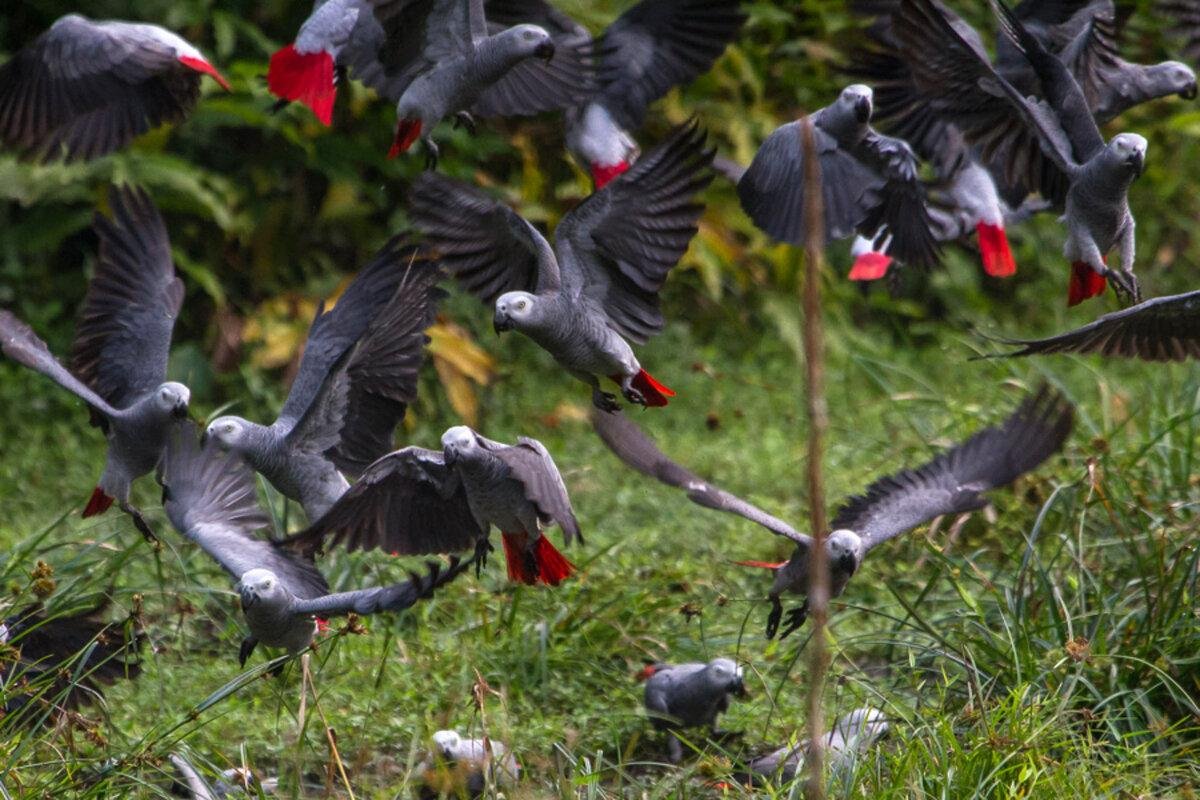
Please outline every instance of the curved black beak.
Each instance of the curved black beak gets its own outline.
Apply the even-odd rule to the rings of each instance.
[[[1198,94],[1197,82],[1193,82],[1187,87],[1179,93],[1179,97],[1186,100],[1191,100],[1196,98]]]
[[[844,554],[838,558],[836,565],[837,569],[841,572],[848,575],[853,575],[857,567],[856,559],[850,554]]]
[[[208,438],[208,433],[207,428],[201,432],[199,443],[202,449],[207,446]]]
[[[443,450],[443,458],[444,462],[447,466],[451,466],[456,463],[458,456],[457,448],[450,446],[446,446]]]
[[[511,318],[504,312],[500,311],[496,311],[493,320],[493,327],[497,335],[509,330],[512,328]]]
[[[247,610],[254,605],[258,598],[254,593],[246,589],[240,590],[241,605],[243,610]]]
[[[1127,158],[1125,163],[1133,168],[1136,177],[1140,177],[1143,173],[1145,168],[1145,158],[1143,153],[1133,153]]]
[[[872,110],[872,105],[870,99],[864,96],[861,96],[855,99],[854,105],[854,109],[858,122],[863,123],[870,121]]]
[[[185,419],[188,417],[189,409],[187,402],[182,402],[175,405],[172,410],[172,416],[176,419]]]
[[[554,43],[550,41],[545,41],[537,46],[534,51],[535,56],[544,60],[547,61],[551,60],[555,54],[556,50]]]

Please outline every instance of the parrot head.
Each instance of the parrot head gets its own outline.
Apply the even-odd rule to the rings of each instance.
[[[1131,169],[1136,177],[1141,175],[1145,166],[1145,157],[1148,144],[1146,139],[1141,135],[1130,133],[1121,133],[1111,139],[1106,150],[1125,167]]]
[[[722,691],[740,696],[747,696],[743,680],[744,670],[732,660],[727,658],[716,658],[709,663],[706,669],[709,679],[714,687]]]
[[[1197,79],[1194,71],[1184,63],[1176,61],[1167,61],[1157,66],[1167,74],[1166,80],[1173,87],[1178,87],[1177,95],[1183,99],[1189,100],[1197,98]]]
[[[546,29],[538,25],[526,24],[519,24],[499,33],[496,38],[505,42],[513,54],[521,58],[535,57],[548,61],[555,55],[555,45],[551,36]]]
[[[449,428],[442,436],[443,458],[447,464],[452,464],[465,455],[474,451],[478,445],[474,431],[470,427],[460,425]]]
[[[441,756],[448,760],[453,759],[461,741],[461,737],[457,732],[450,730],[439,730],[433,734],[432,740],[436,749]]]
[[[243,610],[248,610],[260,601],[269,601],[279,599],[286,599],[286,594],[276,575],[268,569],[256,568],[243,573],[237,587],[241,600]]]
[[[536,320],[538,311],[538,298],[529,292],[519,291],[512,291],[502,295],[496,300],[493,325],[497,334],[513,329],[520,330],[529,326]]]
[[[865,555],[863,542],[860,536],[853,531],[846,529],[839,529],[830,533],[826,540],[826,544],[829,566],[832,571],[849,576],[854,574]]]
[[[246,429],[243,419],[235,416],[222,416],[212,421],[207,427],[203,435],[203,440],[214,439],[223,450],[236,449],[241,443]]]
[[[159,386],[155,394],[155,403],[160,411],[173,417],[181,419],[188,417],[190,398],[190,391],[187,386],[177,382],[165,382]]]
[[[868,86],[861,84],[853,84],[843,88],[838,101],[843,107],[852,112],[855,118],[861,125],[870,121],[873,113],[873,90]]]

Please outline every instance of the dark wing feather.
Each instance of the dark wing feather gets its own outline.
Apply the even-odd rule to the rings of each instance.
[[[299,614],[311,614],[324,618],[353,614],[366,615],[384,612],[400,612],[413,606],[419,601],[432,598],[435,591],[451,582],[465,571],[474,563],[475,559],[462,560],[453,556],[449,565],[445,567],[437,562],[427,562],[427,574],[423,575],[412,572],[408,581],[384,587],[357,590],[333,594],[292,604],[292,610]]]
[[[290,547],[308,553],[339,546],[351,551],[379,548],[400,556],[461,551],[472,548],[484,534],[470,512],[465,493],[454,472],[445,465],[441,453],[414,447],[409,447],[387,455],[368,467],[361,476],[324,515],[306,530],[283,541]]]
[[[690,501],[706,508],[736,514],[765,528],[771,532],[799,543],[808,543],[810,539],[774,516],[706,481],[667,457],[635,422],[621,412],[611,413],[592,411],[591,418],[593,428],[610,450],[627,466],[667,485],[685,490]]]
[[[511,446],[490,440],[476,434],[476,438],[480,445],[498,457],[509,469],[510,477],[522,487],[525,497],[536,506],[539,517],[543,522],[556,521],[563,530],[565,541],[569,544],[576,540],[583,541],[577,521],[562,477],[550,454],[540,442],[526,437],[520,437],[517,444]]]
[[[880,201],[865,217],[859,228],[860,233],[870,238],[881,228],[886,228],[891,236],[888,252],[903,262],[916,267],[934,267],[939,261],[940,247],[933,233],[933,225],[927,210],[927,200],[924,188],[917,175],[919,166],[914,153],[906,142],[870,131],[857,146],[856,155],[864,162],[872,165],[887,181],[879,191]]]
[[[1021,475],[1034,469],[1061,448],[1072,428],[1074,407],[1059,393],[1044,384],[1035,394],[1028,396],[1010,417],[1000,425],[983,429],[961,444],[941,454],[928,463],[914,470],[907,469],[873,482],[864,494],[850,498],[837,514],[830,529],[849,529],[861,535],[867,550],[938,516],[982,508],[986,501],[981,494],[995,487],[1007,485]]]
[[[568,36],[579,38],[590,37],[587,29],[545,0],[485,0],[484,9],[489,26],[497,26],[502,29],[524,24],[534,24],[544,28],[555,37]]]
[[[1134,358],[1149,361],[1179,361],[1200,358],[1200,290],[1183,294],[1155,298],[1125,309],[1102,316],[1093,322],[1069,332],[1039,340],[1003,340],[1005,344],[1019,345],[1021,349],[1000,355],[1008,357],[1070,352],[1077,353],[1097,353],[1111,357]]]
[[[421,233],[432,254],[466,289],[490,306],[504,292],[558,287],[558,267],[548,243],[531,225],[512,209],[468,184],[427,171],[414,181],[409,193],[409,214],[413,224]]]
[[[38,337],[28,325],[7,310],[0,309],[0,350],[9,358],[48,377],[83,400],[93,409],[103,415],[111,417],[117,413],[115,409],[85,384],[69,372],[50,352],[45,342]]]
[[[144,36],[136,37],[121,34],[122,28],[72,14],[62,18],[0,68],[0,139],[7,146],[31,156],[54,159],[64,152],[69,160],[96,158],[123,147],[137,136],[161,124],[181,120],[195,106],[199,93],[200,75],[180,64],[170,46]]]
[[[694,121],[677,128],[665,141],[637,161],[632,168],[599,190],[565,216],[555,234],[559,239],[571,241],[577,256],[563,275],[564,289],[576,296],[584,294],[600,303],[614,328],[639,344],[662,329],[664,323],[657,296],[669,272],[681,259],[698,229],[698,221],[704,209],[697,196],[713,179],[711,165],[715,150],[706,144],[706,134]]]
[[[280,543],[256,536],[256,531],[270,525],[270,517],[259,507],[253,470],[235,454],[224,452],[213,443],[202,448],[198,442],[198,431],[192,422],[180,422],[171,433],[157,479],[163,487],[163,505],[169,519],[178,532],[198,545],[236,580],[251,569],[260,568],[271,570],[295,596],[302,598],[318,597],[328,593],[328,585],[310,558],[303,557],[282,547]]]
[[[99,259],[82,306],[72,350],[72,371],[115,407],[127,407],[154,390],[166,377],[172,330],[183,300],[185,286],[175,273],[165,222],[148,194],[140,189],[125,187],[111,190],[112,220],[97,213],[92,224],[99,238]]]
[[[433,66],[434,62],[424,50],[429,14],[436,0],[370,0],[374,20],[359,22],[350,41],[339,55],[339,62],[347,67],[354,77],[395,103],[414,79],[423,71]]]
[[[556,49],[553,57],[547,61],[536,58],[526,58],[507,71],[498,81],[485,88],[470,110],[481,116],[527,116],[566,108],[582,103],[597,91],[595,47],[590,38],[567,36],[553,36]]]
[[[1194,64],[1200,61],[1200,0],[1159,0],[1154,7],[1167,19],[1169,31],[1184,41],[1183,55]]]
[[[675,86],[686,84],[709,70],[728,45],[736,38],[747,17],[740,7],[741,0],[643,0],[626,11],[607,28],[600,39],[601,63],[601,91],[598,99],[625,129],[634,130],[641,126],[648,106]]]

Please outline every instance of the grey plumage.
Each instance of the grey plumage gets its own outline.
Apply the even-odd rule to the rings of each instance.
[[[884,714],[876,709],[867,707],[856,709],[838,718],[823,741],[825,760],[835,777],[846,773],[852,769],[858,756],[869,749],[888,733],[890,726]],[[794,780],[801,771],[810,748],[810,740],[806,739],[794,745],[784,746],[750,761],[747,766],[754,780],[766,779],[782,784]]]
[[[105,467],[83,516],[102,513],[115,499],[147,538],[154,535],[138,510],[128,504],[131,482],[153,470],[162,451],[167,430],[174,419],[187,415],[190,393],[186,386],[165,380],[172,329],[184,295],[183,283],[176,276],[164,221],[146,192],[125,186],[110,191],[111,220],[97,213],[92,224],[100,240],[96,271],[85,297],[72,349],[72,371],[63,367],[31,328],[8,311],[0,311],[0,348],[9,358],[52,379],[88,404],[93,423],[102,429],[108,441]]]
[[[441,294],[435,285],[441,274],[420,249],[397,236],[358,274],[330,311],[322,303],[312,324],[298,372],[276,422],[266,427],[229,414],[211,422],[205,433],[223,447],[239,453],[282,494],[301,503],[310,522],[317,521],[349,486],[342,472],[356,474],[392,448],[392,433],[416,395],[418,374],[428,340],[424,331],[432,323]]]
[[[201,72],[210,74],[227,90],[228,83],[189,42],[158,26],[116,21],[94,21],[75,13],[62,17],[0,68],[0,139],[6,147],[46,161],[63,156],[68,160],[90,160],[124,147],[137,136],[161,124],[180,121],[190,113],[198,99]]]
[[[694,235],[703,207],[695,197],[708,184],[713,151],[705,145],[705,135],[694,123],[680,127],[630,169],[568,213],[557,227],[555,249],[519,214],[468,185],[432,174],[421,175],[410,192],[411,217],[432,251],[464,287],[495,307],[494,324],[498,331],[516,328],[542,346],[569,372],[592,387],[596,407],[615,409],[615,397],[600,390],[600,378],[609,377],[620,384],[627,401],[647,405],[665,405],[671,392],[646,375],[627,340],[641,344],[664,327],[658,294],[671,268],[680,260]]]
[[[689,663],[678,665],[659,664],[648,667],[643,674],[647,675],[644,693],[644,705],[654,727],[668,733],[669,759],[677,764],[682,758],[682,746],[673,731],[691,728],[703,727],[715,734],[718,716],[727,710],[730,696],[745,696],[746,692],[743,680],[743,669],[729,658],[717,658],[707,663]]]
[[[317,630],[313,618],[400,611],[409,608],[461,574],[471,563],[452,559],[449,567],[430,562],[426,576],[411,573],[410,580],[388,586],[331,593],[326,581],[310,557],[298,554],[276,540],[260,537],[255,532],[269,525],[269,518],[258,504],[252,470],[236,456],[210,444],[200,445],[193,425],[182,423],[173,432],[159,473],[165,511],[175,528],[209,555],[236,581],[250,633],[239,656],[243,664],[258,643],[295,653],[307,648]]]
[[[540,441],[521,437],[513,447],[486,438],[463,425],[445,431],[442,452],[411,447],[391,453],[369,467],[360,480],[316,524],[286,541],[297,550],[309,553],[332,546],[344,546],[349,550],[380,548],[393,553],[406,555],[463,551],[473,547],[481,559],[486,557],[488,533],[493,525],[502,531],[510,578],[526,583],[542,582],[556,585],[574,569],[543,537],[542,528],[557,522],[567,543],[583,539],[558,468]]]
[[[419,798],[454,797],[477,798],[483,796],[489,784],[498,787],[510,786],[519,779],[521,770],[519,764],[503,743],[489,739],[467,739],[451,729],[434,732],[431,751],[418,767],[417,777],[420,782]]]

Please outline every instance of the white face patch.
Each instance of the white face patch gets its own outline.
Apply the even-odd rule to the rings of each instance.
[[[455,426],[448,429],[443,435],[441,440],[444,447],[452,447],[461,452],[469,450],[474,445],[474,436],[472,431],[466,426]]]
[[[274,573],[266,569],[252,569],[243,574],[239,583],[241,587],[253,591],[257,594],[271,591],[277,582],[277,578]]]

